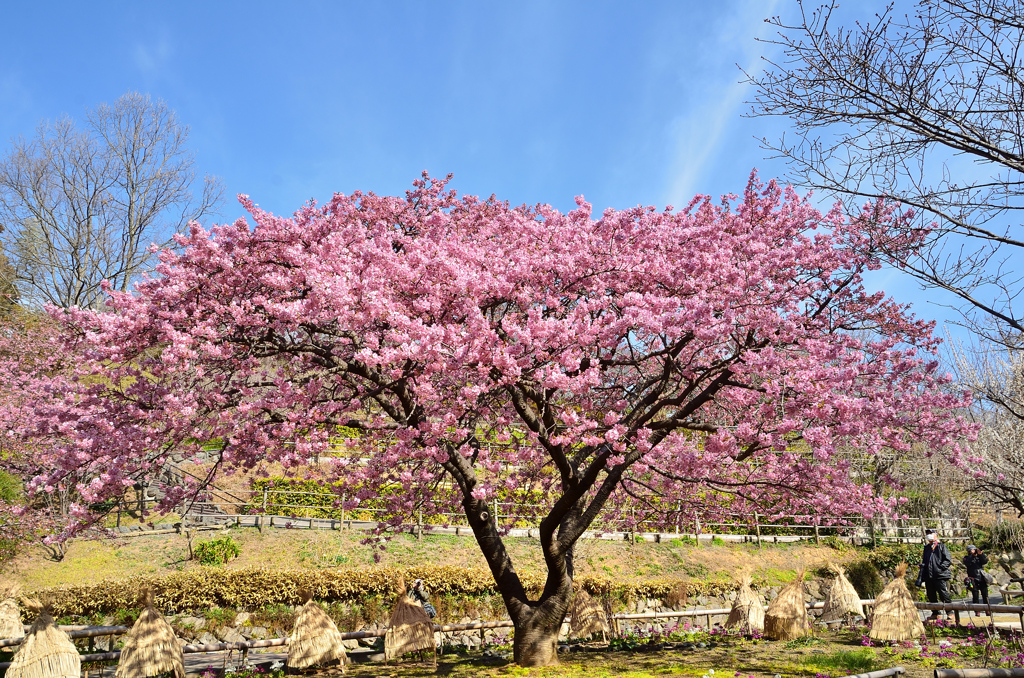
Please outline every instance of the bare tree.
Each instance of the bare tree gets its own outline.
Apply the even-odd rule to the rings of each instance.
[[[0,318],[4,318],[11,313],[19,301],[20,297],[15,282],[15,272],[2,251],[0,251]]]
[[[987,475],[970,479],[974,490],[989,498],[994,506],[1015,511],[1019,517],[1024,518],[1024,347],[1020,333],[1010,332],[995,340],[981,339],[970,345],[959,342],[949,342],[951,361],[960,385],[972,391],[976,400],[973,415],[982,426],[978,438],[972,445],[974,454],[983,459]]]
[[[927,284],[958,296],[967,325],[986,333],[994,318],[1001,327],[1024,332],[1024,316],[1013,304],[1022,291],[1022,280],[1010,262],[1024,246],[1019,214],[1024,205],[1024,6],[1017,0],[923,0],[908,14],[898,15],[893,6],[850,29],[832,27],[836,1],[808,13],[801,2],[799,19],[790,24],[777,17],[768,20],[780,30],[772,41],[781,56],[767,60],[765,72],[748,78],[756,90],[751,114],[791,117],[796,137],[762,141],[766,147],[787,160],[795,182],[838,196],[853,210],[868,200],[895,198],[918,212],[914,227],[935,223],[922,247],[889,249],[890,261]]]
[[[152,101],[149,96],[130,92],[111,105],[104,104],[89,112],[82,130],[68,117],[40,124],[33,140],[16,139],[10,152],[0,160],[0,240],[7,254],[24,304],[93,307],[102,302],[101,282],[107,279],[113,289],[124,291],[153,262],[149,244],[166,243],[173,232],[216,209],[223,191],[218,180],[207,176],[197,197],[191,190],[196,180],[193,155],[187,148],[189,130],[163,101]]]

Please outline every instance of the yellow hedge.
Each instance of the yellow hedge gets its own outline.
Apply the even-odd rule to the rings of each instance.
[[[96,584],[53,587],[34,592],[52,601],[56,616],[86,616],[136,608],[141,589],[148,587],[154,590],[157,608],[169,613],[195,612],[217,607],[253,611],[275,604],[296,604],[300,602],[299,591],[309,589],[317,600],[358,602],[371,597],[391,597],[395,594],[399,577],[404,576],[407,582],[420,577],[435,596],[476,596],[496,593],[490,572],[483,569],[427,566],[404,569],[385,567],[369,569],[308,570],[287,570],[195,568],[161,577],[137,577],[121,580],[106,580]],[[623,597],[662,598],[682,583],[678,580],[655,580],[627,583],[591,576],[581,576],[575,581],[588,592]],[[717,595],[733,589],[734,585],[724,582],[684,582],[689,595]],[[526,588],[537,595],[544,582],[538,573],[519,574]]]

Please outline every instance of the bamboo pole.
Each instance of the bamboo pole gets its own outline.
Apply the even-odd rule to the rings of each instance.
[[[934,678],[1024,678],[1024,668],[970,668],[966,669],[934,669]]]
[[[905,668],[901,666],[897,666],[888,669],[878,670],[870,672],[848,676],[845,678],[886,678],[890,676],[901,675],[906,673]]]

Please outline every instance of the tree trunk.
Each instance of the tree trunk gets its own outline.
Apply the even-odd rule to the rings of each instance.
[[[513,648],[514,661],[519,665],[525,667],[558,666],[558,639],[568,604],[568,597],[558,595],[556,600],[550,598],[536,608],[531,608],[514,621],[515,625]]]

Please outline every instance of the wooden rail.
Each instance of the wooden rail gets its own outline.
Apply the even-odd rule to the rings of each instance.
[[[1010,668],[1006,669],[1002,668],[971,668],[967,669],[934,669],[934,678],[1024,678],[1024,668]]]
[[[897,666],[888,669],[878,670],[865,673],[850,675],[845,678],[886,678],[890,676],[902,675],[906,673],[905,668],[901,666]]]

